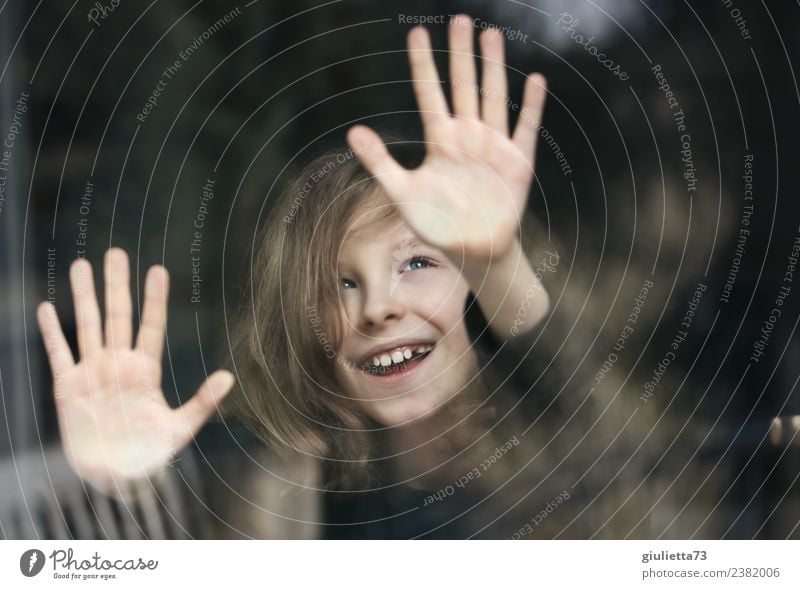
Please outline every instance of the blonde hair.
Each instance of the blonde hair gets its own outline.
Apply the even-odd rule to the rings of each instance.
[[[342,395],[334,373],[337,346],[342,330],[338,296],[338,251],[347,230],[347,221],[362,210],[386,219],[400,214],[389,203],[377,180],[363,167],[351,149],[344,145],[331,148],[309,161],[274,202],[257,240],[244,302],[234,321],[230,362],[239,384],[222,405],[222,416],[242,423],[260,440],[281,454],[300,452],[325,460],[327,488],[360,488],[379,477],[373,458],[383,442],[382,425],[367,417]],[[404,166],[413,167],[421,161],[423,144],[384,137],[393,156]],[[459,408],[446,408],[461,416],[474,410],[481,401],[472,390],[459,395]],[[528,231],[522,237],[527,250],[534,245]],[[476,413],[486,417],[486,411]]]
[[[487,440],[483,446],[501,445],[504,431],[521,445],[480,480],[492,492],[500,488],[519,505],[508,516],[522,525],[564,492],[573,498],[529,537],[650,537],[662,532],[664,513],[682,513],[689,500],[673,491],[672,471],[652,472],[674,428],[655,428],[662,416],[655,411],[640,411],[637,420],[624,420],[640,407],[637,378],[628,379],[622,361],[603,386],[594,386],[593,374],[604,361],[627,310],[600,325],[599,313],[584,312],[597,270],[587,261],[588,270],[568,260],[570,248],[553,241],[529,209],[521,225],[522,245],[532,262],[543,245],[562,253],[559,272],[547,276],[551,298],[558,301],[547,320],[547,337],[539,338],[525,366],[499,365],[496,370],[524,370],[532,386],[511,396],[488,385],[483,398],[459,394],[464,403],[444,408],[457,420],[491,395],[498,426],[476,419],[478,430],[499,430],[494,441]],[[273,450],[304,452],[325,461],[324,485],[330,489],[362,489],[381,474],[374,465],[381,463],[382,428],[341,396],[326,345],[336,346],[339,328],[336,258],[350,219],[357,209],[386,202],[378,184],[346,146],[328,150],[308,163],[272,206],[257,242],[244,304],[236,320],[231,359],[239,386],[226,399],[222,415],[237,419]],[[407,168],[419,161],[422,144],[389,140],[390,152]],[[682,537],[696,526],[689,511],[680,522],[666,526],[672,537]],[[582,345],[596,340],[603,331],[607,345]],[[396,214],[391,207],[376,207],[385,215]],[[492,453],[481,449],[474,454],[485,459]],[[700,475],[701,462],[692,471]],[[470,436],[454,446],[470,442]],[[651,513],[656,505],[661,515]]]

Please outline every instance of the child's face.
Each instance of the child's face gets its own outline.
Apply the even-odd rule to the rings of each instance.
[[[440,251],[419,241],[405,223],[400,221],[372,222],[356,219],[348,231],[339,253],[340,298],[344,311],[344,330],[336,361],[336,375],[346,394],[369,416],[386,426],[400,425],[414,419],[429,416],[440,406],[459,392],[477,374],[477,363],[467,333],[463,315],[469,288],[459,271]]]

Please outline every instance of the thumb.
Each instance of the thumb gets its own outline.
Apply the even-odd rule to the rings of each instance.
[[[205,423],[213,412],[217,409],[218,405],[228,394],[232,389],[235,383],[235,378],[233,374],[224,370],[218,370],[210,375],[192,398],[175,411],[174,415],[180,439],[180,446],[184,446]]]

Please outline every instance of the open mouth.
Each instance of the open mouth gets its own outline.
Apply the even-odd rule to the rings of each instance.
[[[431,353],[435,346],[434,344],[421,344],[419,345],[402,346],[376,355],[359,366],[362,371],[375,376],[387,376],[399,373],[408,370],[418,364]]]

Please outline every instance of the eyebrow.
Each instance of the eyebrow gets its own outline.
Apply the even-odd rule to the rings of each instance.
[[[414,236],[409,236],[407,235],[394,242],[394,247],[400,247],[404,245],[404,241],[407,247],[430,247],[425,242],[421,241],[418,237]]]

